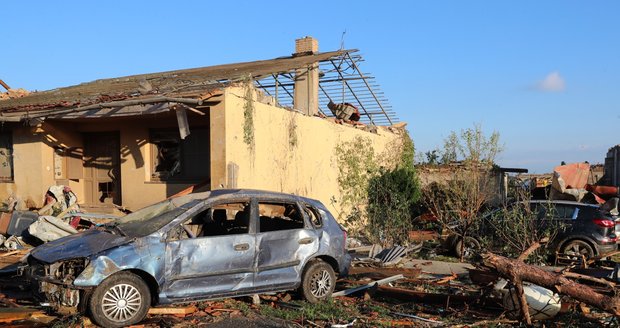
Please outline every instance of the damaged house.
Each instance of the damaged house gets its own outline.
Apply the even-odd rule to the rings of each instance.
[[[319,53],[317,40],[307,37],[296,41],[296,51],[291,57],[106,79],[0,100],[0,152],[4,156],[0,170],[0,200],[17,200],[18,208],[40,208],[43,204],[46,191],[52,185],[67,185],[75,193],[82,207],[92,211],[105,212],[120,207],[135,210],[193,187],[197,190],[211,190],[223,188],[251,188],[287,192],[319,199],[332,208],[329,200],[339,194],[335,146],[360,136],[371,140],[375,152],[379,153],[398,138],[399,132],[393,125],[398,121],[370,76],[360,71],[361,56],[354,49]],[[348,104],[358,113],[357,117],[340,117],[328,108],[328,103]]]

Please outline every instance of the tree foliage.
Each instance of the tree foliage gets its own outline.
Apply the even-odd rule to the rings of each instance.
[[[405,135],[403,139],[400,162],[392,169],[381,168],[378,173],[370,179],[368,189],[368,208],[369,230],[371,239],[376,242],[381,242],[385,245],[404,244],[408,243],[408,233],[411,229],[414,210],[421,195],[420,185],[414,167],[414,145],[409,136]]]
[[[503,150],[499,142],[499,133],[495,132],[488,136],[484,134],[480,125],[474,125],[474,127],[462,130],[459,134],[452,132],[444,141],[444,148],[441,153],[442,163],[446,164],[459,162],[450,166],[451,176],[445,181],[428,186],[425,193],[424,202],[446,230],[461,239],[466,239],[478,224],[480,210],[493,194],[490,190],[492,183],[492,169],[497,155]]]
[[[339,172],[338,180],[341,194],[339,201],[341,212],[338,219],[349,229],[368,238],[374,242],[381,242],[385,245],[402,244],[407,243],[408,233],[412,225],[413,208],[419,199],[421,194],[419,184],[414,167],[414,145],[408,134],[403,130],[400,138],[396,141],[382,154],[376,155],[369,139],[359,137],[350,142],[341,143],[336,149]],[[333,198],[332,202],[339,202]]]

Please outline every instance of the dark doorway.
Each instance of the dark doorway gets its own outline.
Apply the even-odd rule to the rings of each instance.
[[[84,175],[86,204],[93,205],[105,205],[114,206],[111,204],[121,205],[120,149],[120,137],[118,132],[104,132],[102,133],[88,133],[84,134]]]

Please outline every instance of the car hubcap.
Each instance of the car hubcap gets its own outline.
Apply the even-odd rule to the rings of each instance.
[[[589,249],[583,245],[579,244],[572,244],[565,248],[564,253],[570,256],[572,257],[570,258],[576,259],[582,255],[587,258],[591,255]]]
[[[332,283],[330,274],[325,270],[321,270],[313,275],[311,282],[311,294],[318,298],[327,296],[327,295],[331,288]]]
[[[104,315],[109,319],[113,321],[120,322],[127,321],[136,315],[141,307],[141,294],[135,287],[127,284],[120,284],[112,287],[104,294],[103,298],[102,307]]]

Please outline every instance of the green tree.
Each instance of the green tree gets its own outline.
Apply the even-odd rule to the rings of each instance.
[[[502,151],[498,132],[494,132],[488,136],[484,134],[480,125],[476,124],[471,128],[461,130],[460,133],[453,132],[445,139],[442,160],[444,164],[460,161],[459,165],[452,166],[451,176],[446,181],[429,186],[425,193],[424,202],[437,218],[441,225],[451,234],[456,236],[459,254],[462,262],[464,254],[465,246],[471,239],[470,234],[478,224],[480,210],[489,199],[491,183],[491,174],[496,156]]]

